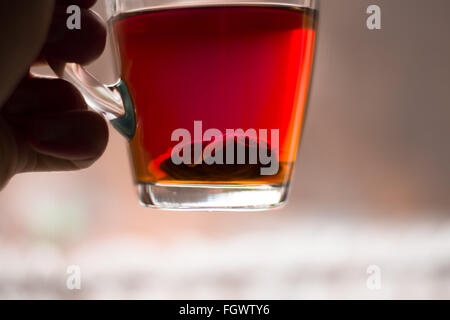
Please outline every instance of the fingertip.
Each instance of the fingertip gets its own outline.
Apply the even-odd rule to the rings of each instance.
[[[81,25],[80,29],[69,30],[66,25],[67,15],[63,7],[57,6],[55,10],[54,18],[52,22],[46,43],[41,53],[47,60],[71,62],[82,64],[88,64],[100,56],[104,50],[106,45],[107,33],[106,26],[102,19],[93,11],[86,9],[81,9]]]
[[[86,110],[81,111],[73,111],[56,114],[49,114],[36,116],[29,127],[27,135],[31,146],[38,152],[55,157],[72,161],[89,163],[94,161],[100,157],[105,151],[109,139],[108,127],[104,118],[100,115],[92,111]]]
[[[75,110],[87,110],[87,105],[82,95],[72,84],[67,81],[60,79],[32,78],[24,78],[14,92],[5,104],[2,110],[3,114],[7,117],[15,116],[21,118],[26,118],[37,113],[51,113]]]

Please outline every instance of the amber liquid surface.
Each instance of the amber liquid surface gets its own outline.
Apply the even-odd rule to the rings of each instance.
[[[290,177],[302,128],[313,57],[315,34],[315,11],[308,9],[291,9],[276,7],[256,7],[218,7],[190,8],[143,12],[119,17],[112,22],[120,53],[122,78],[127,85],[134,103],[137,120],[136,133],[131,142],[131,150],[137,183],[248,184],[287,183]],[[178,142],[170,140],[174,129],[185,128],[193,133],[195,121],[202,121],[203,132],[209,128],[216,128],[225,133],[227,129],[279,129],[279,144],[270,152],[276,152],[280,165],[277,173],[269,176],[260,174],[260,164],[219,164],[175,165],[171,160],[171,150]],[[192,140],[192,145],[199,143],[207,146],[208,142]],[[247,149],[254,145],[245,140]]]

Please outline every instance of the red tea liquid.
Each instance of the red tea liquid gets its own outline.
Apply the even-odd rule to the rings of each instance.
[[[126,82],[134,103],[137,120],[136,134],[130,144],[138,183],[158,182],[165,183],[214,183],[243,184],[286,183],[290,176],[302,127],[313,57],[315,34],[315,11],[308,9],[298,9],[275,7],[239,7],[217,7],[187,8],[141,12],[137,14],[121,16],[112,22],[120,52],[122,79]],[[171,134],[175,129],[182,128],[189,129],[193,137],[194,121],[202,121],[203,131],[214,127],[225,133],[227,129],[279,129],[279,148],[273,151],[279,154],[280,168],[277,174],[269,176],[261,176],[257,167],[249,165],[173,165],[170,161],[171,150],[179,142],[171,141]]]

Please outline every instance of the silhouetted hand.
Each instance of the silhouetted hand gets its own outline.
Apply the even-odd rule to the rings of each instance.
[[[17,44],[13,38],[8,45],[8,57],[11,61],[8,70],[8,61],[3,60],[0,69],[6,69],[0,76],[0,190],[15,173],[39,171],[70,170],[84,168],[92,164],[104,151],[108,138],[108,129],[103,117],[87,109],[87,105],[79,92],[67,81],[56,79],[41,79],[30,77],[28,70],[33,63],[51,62],[52,66],[62,66],[65,62],[88,63],[97,58],[103,50],[106,42],[106,30],[99,18],[88,9],[94,4],[96,0],[55,0],[42,0],[41,5],[36,4],[36,10],[42,10],[35,18],[27,20],[20,17],[9,17],[9,27],[22,29],[14,29],[18,35]],[[66,13],[67,5],[78,4],[82,9],[81,19],[82,23],[81,30],[69,30],[66,26],[66,19],[70,16]],[[30,28],[43,29],[47,36],[44,42],[30,30],[31,37],[25,41],[20,41],[20,31],[26,32]],[[8,1],[16,13],[24,12],[17,6],[23,6],[23,10],[32,10],[28,6],[38,2],[28,0],[18,5],[16,1]],[[0,37],[9,32],[6,28],[0,28]],[[15,88],[10,84],[18,81],[14,78],[22,78]],[[35,54],[23,50],[35,50]],[[6,9],[3,3],[0,9]],[[22,76],[16,74],[21,71]],[[28,58],[27,54],[34,57]]]

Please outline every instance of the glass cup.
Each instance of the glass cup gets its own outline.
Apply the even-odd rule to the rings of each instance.
[[[251,0],[190,0],[106,0],[109,28],[121,79],[111,86],[104,86],[78,64],[68,63],[61,77],[75,84],[80,90],[92,108],[104,114],[129,141],[140,202],[147,207],[178,210],[259,210],[277,207],[286,201],[306,109],[306,103],[313,62],[317,20],[318,0],[281,0],[273,1]]]

